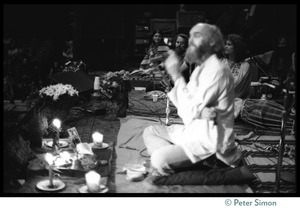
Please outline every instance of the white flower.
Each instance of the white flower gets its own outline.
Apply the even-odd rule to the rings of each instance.
[[[74,89],[72,85],[68,84],[64,84],[58,83],[60,84],[52,85],[42,88],[39,92],[39,94],[41,97],[46,96],[52,97],[52,98],[55,102],[61,96],[65,94],[67,94],[71,96],[73,96],[76,94],[78,97],[78,91]]]

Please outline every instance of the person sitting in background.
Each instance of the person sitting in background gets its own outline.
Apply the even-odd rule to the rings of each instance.
[[[195,67],[195,65],[191,65],[187,62],[184,60],[186,51],[188,47],[188,36],[184,34],[179,34],[175,37],[174,42],[175,40],[175,45],[174,43],[175,48],[174,50],[179,59],[182,64],[181,65],[181,70],[184,77],[187,83],[188,83],[193,70]]]
[[[62,68],[59,64],[58,61],[54,61],[53,65],[50,70],[49,73],[49,75],[52,75],[57,73],[62,72]]]
[[[158,30],[154,31],[154,32],[151,37],[151,43],[146,54],[143,59],[140,65],[140,69],[141,69],[145,70],[150,68],[154,65],[159,65],[163,60],[163,54],[159,49],[160,46],[164,46],[164,48],[168,48],[165,44],[163,40],[164,38],[162,32]],[[167,50],[162,50],[165,51]]]
[[[188,37],[186,34],[180,33],[181,34],[177,34],[173,40],[172,48],[177,56],[180,62],[181,68],[180,66],[183,75],[186,81],[187,83],[188,81],[192,71],[192,69],[191,65],[187,62],[185,60],[185,55],[188,45]],[[166,71],[165,70],[165,63],[164,61],[159,65],[159,69],[160,69],[163,76],[168,81],[164,80],[163,81],[164,83],[170,87],[174,85],[173,84]]]
[[[65,44],[66,44],[66,48],[65,51],[62,52],[62,54],[65,59],[65,61],[68,61],[73,60],[74,55],[73,54],[73,41],[66,41]]]
[[[272,81],[269,82],[275,86],[275,90],[263,91],[267,94],[272,95],[271,99],[278,100],[279,102],[281,93],[280,89],[282,88],[285,83],[287,78],[292,75],[290,70],[292,65],[292,50],[290,49],[290,45],[289,40],[286,35],[280,35],[276,37],[274,49],[261,54],[250,57],[249,60],[254,60],[258,64],[260,68],[264,70],[267,77]]]
[[[253,57],[257,59],[264,64],[267,71],[270,77],[278,77],[283,81],[286,79],[288,71],[292,63],[291,62],[292,52],[290,49],[288,38],[284,35],[279,35],[276,39],[274,49],[266,52],[265,53],[253,56]]]
[[[245,60],[247,53],[246,44],[242,36],[241,36],[237,34],[229,34],[225,39],[225,48],[224,52],[225,56],[224,58],[221,58],[221,61],[227,65],[230,69],[234,78],[234,87],[235,97],[238,98],[244,99],[248,97],[250,90],[251,83],[251,79],[250,64],[247,62]]]
[[[296,81],[295,77],[296,71],[296,52],[293,52],[292,55],[292,62],[288,75],[288,77],[291,77],[291,82],[294,82],[294,86],[295,85],[295,81]]]
[[[223,50],[224,44],[221,32],[216,26],[204,23],[198,23],[191,29],[190,33],[189,46],[186,52],[185,58],[190,63],[195,63],[197,66],[191,75],[189,83],[186,83],[180,68],[181,64],[176,53],[170,49],[169,56],[165,62],[165,66],[175,85],[168,94],[169,98],[178,110],[178,115],[182,118],[184,125],[174,124],[168,126],[161,124],[157,124],[147,127],[143,133],[144,142],[148,152],[151,157],[151,163],[154,170],[153,175],[169,175],[181,169],[186,169],[206,163],[214,167],[235,167],[240,165],[241,161],[241,154],[234,139],[233,129],[234,123],[234,96],[233,77],[228,67],[222,63],[216,54]]]

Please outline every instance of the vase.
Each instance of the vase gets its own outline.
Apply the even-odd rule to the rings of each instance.
[[[57,118],[61,120],[61,122],[63,122],[68,118],[70,111],[70,110],[74,105],[76,103],[76,99],[72,97],[67,97],[69,98],[60,99],[56,101],[52,101],[50,100],[44,101],[43,107],[43,111],[46,112],[48,121],[52,121],[55,118]]]
[[[51,112],[51,120],[55,119],[53,118],[58,118],[62,122],[66,120],[70,112],[70,108],[72,107],[68,108],[54,108],[50,110]]]

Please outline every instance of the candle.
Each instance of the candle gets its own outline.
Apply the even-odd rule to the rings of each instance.
[[[60,157],[58,157],[55,161],[55,165],[58,166],[63,166],[70,163],[71,162],[70,159],[71,157],[69,152],[68,151],[64,151],[60,153]]]
[[[103,139],[103,135],[101,133],[97,132],[94,132],[92,136],[94,145],[97,146],[102,147]]]
[[[91,171],[87,173],[86,172],[85,177],[86,181],[89,192],[95,193],[100,191],[100,184],[101,176],[97,173],[95,171]]]
[[[96,76],[94,80],[94,90],[99,90],[100,88],[100,77],[98,76]]]
[[[69,152],[67,151],[62,152],[60,154],[61,158],[65,160],[66,162],[70,161],[71,156]]]
[[[53,125],[59,130],[61,126],[61,121],[59,119],[55,118],[53,121]]]
[[[59,130],[61,126],[61,121],[59,119],[55,118],[52,123],[53,123],[53,124],[56,128],[56,136],[54,140],[53,141],[53,148],[55,148],[55,144],[59,149]]]
[[[45,158],[49,165],[49,187],[53,187],[53,176],[52,172],[53,174],[53,169],[52,167],[54,160],[53,156],[49,153],[46,153]]]
[[[158,98],[158,94],[154,94],[152,95],[153,99],[153,102],[157,102]]]

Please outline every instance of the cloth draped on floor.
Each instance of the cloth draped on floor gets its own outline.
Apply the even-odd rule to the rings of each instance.
[[[251,192],[251,189],[246,185],[220,185],[216,186],[206,185],[174,185],[170,186],[164,185],[154,185],[145,180],[138,182],[132,182],[126,179],[126,174],[121,173],[127,164],[137,164],[142,165],[149,157],[143,141],[142,133],[145,128],[150,125],[160,123],[158,119],[153,117],[133,116],[128,116],[125,118],[120,118],[121,127],[118,134],[117,145],[116,143],[115,174],[114,179],[110,179],[109,183],[110,191],[118,193],[244,193]],[[180,119],[174,119],[173,123],[180,123]]]

